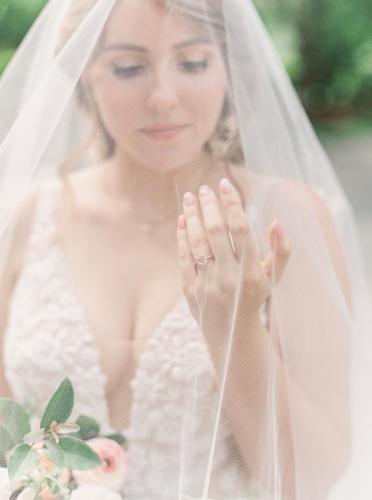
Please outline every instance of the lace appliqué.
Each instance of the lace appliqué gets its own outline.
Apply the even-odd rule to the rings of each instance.
[[[125,495],[142,495],[147,499],[158,491],[180,492],[197,496],[201,494],[209,458],[218,407],[218,389],[211,360],[202,334],[183,299],[163,320],[148,340],[134,378],[131,383],[132,399],[130,426],[123,431],[128,439],[129,458],[128,475],[124,490]],[[61,251],[55,239],[54,198],[53,193],[41,191],[32,232],[29,253],[13,297],[4,347],[5,373],[16,399],[22,403],[30,394],[37,413],[41,415],[48,400],[60,381],[67,376],[71,378],[75,391],[75,404],[72,420],[81,414],[91,415],[100,423],[102,432],[111,432],[108,407],[105,395],[106,378],[101,369],[100,356],[82,308],[68,288],[63,271]],[[230,492],[236,490],[240,475],[239,467],[231,458],[232,432],[222,414],[219,422],[218,439],[214,452],[211,488],[226,500]]]
[[[4,355],[6,375],[16,399],[22,402],[32,395],[32,400],[28,401],[40,416],[46,403],[64,377],[70,377],[75,389],[75,404],[72,419],[81,414],[94,415],[104,429],[108,430],[108,410],[105,401],[105,378],[99,367],[99,354],[94,346],[88,324],[84,319],[81,308],[67,288],[61,266],[60,250],[54,239],[55,234],[54,211],[54,198],[52,193],[41,192],[36,212],[27,259],[18,281],[11,305],[9,322],[5,338]]]

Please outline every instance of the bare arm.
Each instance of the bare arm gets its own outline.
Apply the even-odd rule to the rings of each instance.
[[[316,293],[318,306],[314,306],[318,314],[326,314],[326,325],[315,321],[312,325],[318,325],[326,335],[321,337],[317,331],[311,332],[312,352],[304,353],[309,328],[302,326],[289,306],[285,312],[287,316],[286,324],[290,332],[285,342],[294,345],[292,352],[303,353],[304,362],[309,366],[309,377],[306,376],[306,367],[293,373],[286,369],[279,354],[270,348],[271,335],[265,330],[258,317],[251,324],[251,330],[247,332],[247,321],[244,309],[238,315],[236,325],[236,350],[232,354],[230,385],[226,386],[225,408],[235,428],[241,431],[236,434],[243,456],[249,450],[249,455],[245,457],[250,468],[254,467],[251,450],[260,450],[259,436],[255,430],[259,429],[267,411],[267,394],[270,381],[267,374],[275,373],[281,427],[278,433],[278,447],[283,461],[288,467],[283,486],[289,498],[295,495],[293,480],[293,453],[290,436],[292,432],[302,436],[300,448],[296,450],[301,456],[302,467],[306,469],[308,478],[315,474],[312,482],[314,498],[320,498],[343,471],[349,458],[350,425],[348,412],[349,402],[348,385],[349,381],[348,354],[349,325],[341,301],[328,300],[326,285],[322,286],[322,277],[318,276],[312,286],[312,271],[310,267],[300,275],[292,276],[293,281],[299,281],[298,293],[302,293],[300,284],[303,278],[309,298]],[[350,280],[342,247],[339,241],[327,206],[317,195],[300,184],[289,183],[282,186],[284,198],[292,201],[294,209],[300,214],[314,214],[324,239],[329,257],[347,304],[351,310]],[[310,357],[315,356],[320,375],[312,379]],[[296,241],[297,258],[305,250],[306,241]],[[316,380],[324,382],[323,391],[313,391]],[[299,261],[295,267],[299,272],[306,263],[306,256],[304,261]],[[240,399],[245,403],[243,410],[235,406]],[[254,365],[245,361],[251,358],[254,351]],[[267,213],[268,221],[278,214]],[[242,380],[249,381],[249,387],[242,385]],[[303,238],[310,237],[304,230]],[[326,333],[328,327],[334,334]],[[291,421],[295,423],[296,429],[292,428]],[[324,311],[319,307],[324,303]],[[251,425],[246,424],[249,417]],[[235,395],[241,393],[241,399]],[[292,402],[290,406],[288,394]],[[297,373],[303,374],[298,378]]]
[[[30,191],[22,200],[14,216],[3,237],[0,241],[1,254],[0,263],[0,397],[12,398],[11,391],[5,376],[4,365],[4,335],[6,330],[12,297],[23,263],[33,217],[36,199],[36,191]]]
[[[4,397],[11,398],[11,392],[9,386],[5,377],[3,360],[4,334],[6,328],[9,304],[12,292],[14,288],[14,280],[9,274],[11,263],[7,263],[6,274],[9,276],[4,276],[1,280],[0,287],[0,355],[1,359],[0,368],[0,397]]]
[[[306,474],[308,489],[314,494],[313,498],[322,498],[329,487],[342,473],[349,457],[348,384],[349,380],[347,340],[349,338],[347,312],[340,300],[333,301],[325,284],[323,270],[333,267],[348,301],[348,282],[341,249],[326,207],[300,184],[276,187],[273,197],[268,196],[267,224],[276,219],[287,221],[288,213],[293,214],[304,229],[303,235],[294,227],[288,241],[295,249],[285,275],[287,282],[284,295],[278,294],[281,329],[278,333],[281,347],[285,349],[283,357],[278,350],[272,348],[272,333],[265,330],[258,313],[259,306],[269,294],[267,280],[258,257],[253,238],[237,193],[221,194],[229,227],[238,255],[245,255],[241,269],[232,254],[215,194],[211,191],[200,200],[206,229],[204,235],[197,204],[185,205],[185,216],[180,219],[178,235],[181,267],[183,271],[185,293],[195,318],[199,320],[220,382],[223,382],[224,363],[226,350],[226,336],[231,330],[231,313],[234,309],[236,292],[240,300],[233,320],[234,344],[230,354],[229,375],[224,388],[224,410],[234,431],[237,445],[252,475],[259,480],[268,472],[262,452],[262,444],[269,429],[264,425],[274,410],[269,407],[267,397],[270,391],[273,373],[276,383],[274,405],[280,418],[276,444],[280,463],[285,466],[283,489],[287,498],[295,498],[295,474]],[[213,279],[205,280],[206,273],[195,276],[191,251],[196,255],[213,253],[215,257]],[[314,241],[310,241],[312,230],[320,246],[315,248],[319,255],[313,255]],[[316,312],[320,317],[312,316],[314,309],[307,307],[315,297],[317,301]],[[273,259],[278,264],[282,260],[280,243]],[[297,301],[303,286],[306,291],[306,299]],[[304,306],[297,311],[293,310],[293,303]],[[330,271],[328,284],[335,288]],[[324,267],[317,265],[319,258],[324,260]],[[302,458],[297,464],[294,459],[296,455]],[[241,283],[243,288],[236,290],[236,286]],[[300,463],[302,471],[295,470]],[[306,347],[311,341],[311,350]]]

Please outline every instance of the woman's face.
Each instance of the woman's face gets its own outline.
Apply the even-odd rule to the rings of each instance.
[[[226,73],[223,58],[218,45],[199,29],[184,17],[168,13],[156,1],[142,0],[122,0],[116,8],[108,23],[102,50],[92,66],[88,78],[94,98],[104,124],[119,149],[125,154],[151,168],[171,170],[197,158],[205,144],[213,133],[221,111],[226,91]]]

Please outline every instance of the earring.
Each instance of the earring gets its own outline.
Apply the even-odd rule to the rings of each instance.
[[[224,101],[219,120],[218,121],[214,133],[207,143],[206,148],[215,158],[222,159],[227,159],[232,154],[234,154],[236,148],[237,148],[239,136],[237,123],[235,117],[229,97],[227,95]]]

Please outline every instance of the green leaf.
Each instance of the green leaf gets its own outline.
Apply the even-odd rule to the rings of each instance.
[[[54,420],[59,423],[65,423],[72,413],[74,401],[74,394],[71,382],[68,378],[65,378],[60,385],[50,400],[42,417],[40,427],[48,429]]]
[[[5,456],[6,452],[12,449],[15,445],[14,441],[13,441],[11,436],[7,430],[4,426],[0,425],[0,466],[3,467],[7,467],[7,461]]]
[[[22,443],[23,437],[31,431],[30,416],[26,409],[14,401],[4,398],[0,398],[0,423],[5,427],[14,443],[14,445]]]
[[[62,467],[64,466],[64,452],[60,445],[56,443],[52,440],[47,440],[46,443],[47,451],[48,449],[51,458],[54,463],[59,466]]]
[[[76,424],[72,423],[66,423],[62,424],[58,424],[55,429],[55,431],[58,435],[78,433],[80,429],[80,426]]]
[[[64,453],[64,466],[71,469],[87,470],[95,468],[101,465],[101,461],[99,457],[85,442],[78,438],[70,436],[62,436],[59,441],[59,445],[62,449]]]
[[[83,415],[81,415],[76,421],[80,428],[78,435],[81,439],[86,440],[94,438],[98,436],[100,431],[100,427],[96,420],[90,417]]]
[[[51,487],[51,494],[55,496],[60,492],[60,489],[58,484],[53,484]]]
[[[104,436],[105,438],[110,439],[116,442],[120,445],[124,444],[126,441],[126,440],[122,435],[118,433],[113,433],[115,434],[112,434]]]
[[[13,451],[9,459],[8,466],[9,479],[14,480],[19,479],[23,476],[28,474],[32,471],[39,465],[40,461],[40,457],[38,453],[26,444],[19,444]]]
[[[25,435],[23,439],[23,442],[29,445],[31,445],[38,442],[43,440],[45,436],[45,430],[43,429],[41,429],[37,431],[33,431]]]
[[[22,403],[23,408],[27,411],[31,419],[34,417],[37,417],[37,408],[35,402],[33,398],[29,396],[26,396]]]

